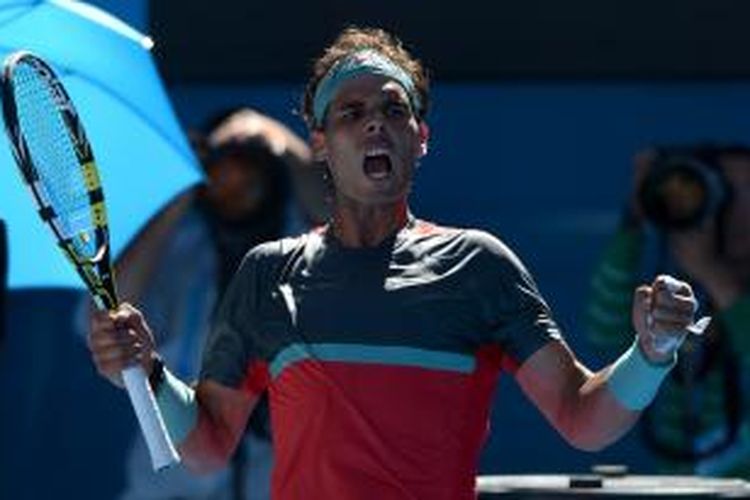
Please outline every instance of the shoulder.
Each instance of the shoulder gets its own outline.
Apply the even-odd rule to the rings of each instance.
[[[496,282],[499,278],[525,281],[530,278],[529,273],[519,257],[503,240],[487,231],[473,228],[448,227],[429,222],[417,220],[411,231],[410,238],[411,242],[410,249],[418,254],[422,253],[445,262],[452,262],[481,282]]]
[[[533,281],[531,275],[519,256],[500,238],[486,231],[477,229],[467,229],[464,237],[468,245],[476,255],[475,259],[476,265],[485,280],[496,285],[500,282],[508,283],[508,285]]]
[[[515,254],[506,243],[497,236],[485,230],[471,228],[463,230],[463,236],[469,245],[483,252],[503,258],[514,257],[515,259]]]
[[[472,228],[448,227],[425,221],[417,220],[413,232],[416,236],[430,239],[435,245],[447,244],[463,254],[470,254],[481,260],[491,260],[507,262],[515,266],[521,266],[520,260],[514,251],[500,238],[485,230]]]
[[[303,250],[309,243],[321,240],[321,233],[318,229],[314,229],[308,232],[295,236],[286,237],[279,239],[262,243],[257,245],[248,251],[245,257],[247,260],[271,262],[277,260],[283,260],[294,254]]]
[[[255,246],[248,251],[244,257],[240,269],[241,272],[246,273],[250,272],[255,273],[272,273],[284,267],[290,260],[300,256],[311,239],[319,238],[316,232],[313,231],[296,236],[283,238],[262,243]]]
[[[286,237],[281,239],[265,242],[257,245],[249,250],[244,259],[259,261],[271,261],[275,259],[281,259],[293,252],[297,248],[303,246],[308,236],[306,233],[302,235],[293,237]]]

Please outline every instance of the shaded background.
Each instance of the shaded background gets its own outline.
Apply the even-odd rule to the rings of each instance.
[[[150,34],[157,40],[156,51],[168,82],[220,81],[246,83],[257,81],[304,81],[309,61],[347,24],[380,26],[398,34],[434,71],[440,81],[493,81],[513,79],[692,78],[742,77],[750,75],[750,65],[745,54],[750,38],[746,28],[750,5],[742,1],[661,0],[657,2],[645,0],[572,0],[560,3],[553,0],[500,1],[464,0],[457,2],[402,2],[395,0],[372,2],[342,0],[266,2],[212,1],[210,9],[200,0],[150,2]]]
[[[615,227],[630,184],[630,157],[645,145],[709,139],[750,142],[750,60],[744,52],[750,45],[750,3],[739,1],[565,1],[484,2],[469,0],[454,3],[318,1],[254,2],[215,0],[208,4],[195,0],[144,2],[94,2],[154,37],[156,55],[178,113],[186,127],[196,125],[218,109],[244,103],[281,120],[303,134],[302,122],[295,112],[310,62],[344,25],[380,25],[396,32],[432,70],[434,78],[431,151],[419,170],[413,200],[415,214],[446,224],[483,227],[499,236],[518,252],[534,275],[574,348],[593,369],[609,360],[589,347],[581,321],[589,273],[604,243]],[[16,381],[3,395],[1,418],[0,498],[46,498],[50,492],[72,494],[82,498],[105,498],[120,488],[123,449],[135,427],[125,397],[94,376],[85,348],[71,331],[40,332],[31,322],[40,314],[65,317],[73,291],[13,291],[8,298],[8,328],[1,348],[0,381]],[[506,376],[501,382],[492,420],[493,430],[481,459],[482,473],[538,473],[586,471],[594,462],[626,463],[634,472],[653,473],[653,463],[634,432],[603,453],[589,454],[574,451],[559,439]],[[43,384],[49,392],[29,394],[31,384]],[[19,430],[15,422],[28,416],[28,426]]]

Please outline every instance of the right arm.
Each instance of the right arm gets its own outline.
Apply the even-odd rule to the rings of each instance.
[[[201,380],[195,388],[195,393],[198,412],[197,422],[185,439],[178,444],[180,455],[187,466],[197,472],[208,472],[223,467],[228,462],[244,433],[249,415],[259,399],[260,395],[228,387],[211,380]]]
[[[194,387],[189,386],[166,370],[154,391],[168,430],[186,465],[197,472],[208,472],[219,468],[226,464],[243,434],[247,420],[261,393],[247,387],[231,388],[209,379],[202,380]],[[88,345],[98,372],[116,385],[122,387],[120,371],[134,363],[140,363],[147,374],[152,374],[158,355],[154,346],[153,336],[148,325],[139,311],[125,302],[114,312],[96,311],[92,313]]]

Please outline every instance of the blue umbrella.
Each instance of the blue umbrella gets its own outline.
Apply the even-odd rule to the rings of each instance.
[[[44,58],[60,76],[79,112],[94,150],[101,171],[103,186],[108,205],[113,254],[117,254],[144,223],[173,195],[199,179],[200,173],[190,147],[177,121],[150,53],[151,40],[105,12],[84,3],[58,0],[44,1],[24,1],[0,0],[0,58],[18,49],[28,50]],[[8,228],[9,256],[8,284],[11,288],[44,286],[82,287],[80,280],[56,247],[54,239],[40,221],[13,162],[7,140],[0,139],[0,218],[5,220]]]

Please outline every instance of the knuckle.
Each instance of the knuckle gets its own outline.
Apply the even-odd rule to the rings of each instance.
[[[634,297],[637,303],[642,303],[650,298],[652,294],[652,288],[648,285],[642,285],[637,287],[634,293]]]
[[[128,302],[123,302],[120,307],[121,310],[127,313],[129,317],[136,316],[136,317],[141,315],[140,311],[130,303]]]

